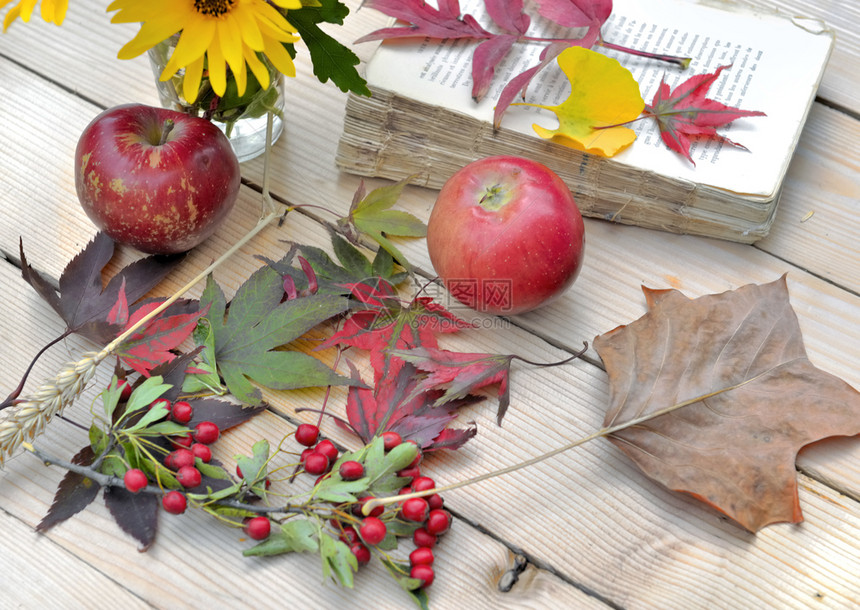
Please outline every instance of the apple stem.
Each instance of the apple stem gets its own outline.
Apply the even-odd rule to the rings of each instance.
[[[164,121],[160,138],[158,146],[164,145],[167,141],[169,135],[175,126],[174,120],[168,118]]]

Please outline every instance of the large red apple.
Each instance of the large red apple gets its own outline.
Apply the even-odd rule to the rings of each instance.
[[[574,282],[583,261],[584,227],[581,215],[567,186],[555,173],[544,165],[528,159],[510,156],[496,156],[478,160],[463,167],[446,182],[439,193],[428,224],[427,243],[432,264],[450,292],[464,304],[476,310],[499,315],[513,315],[534,309],[557,297]]]
[[[240,184],[239,164],[228,140],[218,128],[209,121],[166,109],[134,104],[115,107],[102,112],[86,127],[79,140],[75,154],[75,176],[77,195],[86,213],[97,226],[115,241],[128,244],[146,253],[167,254],[187,251],[208,238],[228,215],[237,197]]]

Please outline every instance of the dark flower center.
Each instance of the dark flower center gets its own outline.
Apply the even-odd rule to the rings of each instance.
[[[194,8],[198,13],[212,17],[218,17],[230,11],[235,3],[235,0],[194,0]]]

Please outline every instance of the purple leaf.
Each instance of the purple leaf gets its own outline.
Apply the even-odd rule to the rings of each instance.
[[[458,0],[441,0],[438,10],[424,0],[366,0],[364,6],[378,11],[407,23],[408,25],[377,30],[356,40],[356,43],[393,38],[416,37],[451,38],[487,38],[493,35],[483,29],[471,15],[464,15],[460,18]]]
[[[92,503],[100,489],[100,485],[83,475],[67,471],[59,485],[51,506],[46,515],[35,528],[37,532],[43,532],[75,515]],[[70,460],[77,465],[88,466],[93,463],[95,456],[91,446],[85,446]]]
[[[565,27],[575,28],[580,27],[598,28],[608,19],[611,14],[613,6],[612,0],[535,0],[539,6],[538,12],[543,16]]]
[[[133,494],[123,487],[113,486],[105,488],[104,497],[106,505],[115,521],[120,528],[140,543],[139,551],[144,552],[154,543],[157,532],[159,501],[155,495],[147,493]]]

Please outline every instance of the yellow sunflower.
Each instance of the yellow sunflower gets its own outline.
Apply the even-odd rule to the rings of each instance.
[[[235,79],[239,95],[244,94],[247,80],[246,64],[264,89],[269,86],[269,72],[257,54],[262,53],[278,71],[288,76],[295,76],[295,69],[292,59],[282,43],[297,41],[296,30],[277,9],[265,0],[115,0],[108,6],[107,11],[120,11],[111,19],[113,23],[142,22],[141,28],[135,37],[119,51],[118,58],[125,59],[136,57],[181,31],[179,40],[159,79],[165,81],[184,68],[183,95],[189,103],[196,100],[205,63],[213,90],[222,97],[225,93],[227,80],[226,67],[230,68]],[[272,0],[272,3],[283,9],[301,9],[301,0]]]
[[[47,22],[52,22],[59,26],[63,21],[67,11],[68,5],[68,0],[42,0],[41,5],[41,16]],[[34,10],[37,0],[20,0],[5,16],[3,24],[4,33],[11,23],[19,17],[25,22],[29,22],[31,16]],[[13,1],[11,0],[0,0],[0,11]]]

